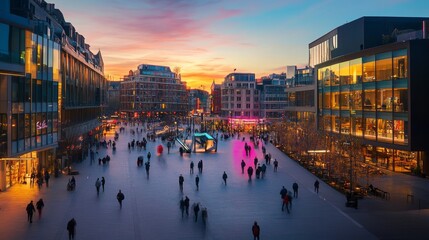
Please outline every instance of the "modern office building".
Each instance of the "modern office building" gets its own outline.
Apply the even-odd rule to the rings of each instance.
[[[420,18],[388,18],[364,17],[337,28],[319,39],[333,39],[332,34],[337,33],[338,44],[336,49],[343,49],[340,54],[334,54],[335,50],[331,51],[331,57],[321,57],[317,54],[312,56],[317,58],[310,61],[316,64],[317,73],[318,107],[318,128],[329,133],[348,135],[358,138],[363,141],[364,162],[394,171],[409,172],[413,170],[425,174],[429,173],[428,149],[427,138],[429,131],[425,123],[428,117],[427,110],[428,106],[426,97],[429,84],[427,80],[429,60],[427,54],[429,50],[429,39],[412,39],[404,41],[404,35],[419,38],[424,38],[426,30],[424,21],[429,20]],[[382,29],[392,31],[386,35],[379,33]]]
[[[124,81],[121,82],[120,98],[121,104],[121,110],[124,115],[129,118],[159,118],[164,119],[173,116],[182,117],[187,116],[189,111],[188,94],[186,87],[186,82],[182,82],[180,76],[170,70],[170,67],[145,64],[141,64],[136,71],[130,70],[129,74],[124,77]]]
[[[120,87],[121,85],[119,81],[108,81],[107,100],[108,106],[105,111],[107,116],[114,115],[112,114],[119,113],[120,109]]]
[[[284,110],[284,116],[287,120],[296,122],[309,121],[314,123],[316,114],[316,83],[315,79],[314,68],[310,67],[298,68],[295,66],[288,66],[287,69],[286,87],[285,91],[286,95],[286,106]]]
[[[272,75],[262,77],[257,84],[257,88],[260,92],[260,117],[264,118],[268,121],[274,121],[281,120],[284,116],[287,103],[285,94],[286,90],[286,73],[280,74],[270,74]]]
[[[227,74],[221,87],[221,102],[222,106],[221,111],[221,116],[228,119],[232,125],[234,129],[248,130],[257,124],[260,118],[260,91],[256,87],[255,73],[234,73]]]
[[[29,21],[27,7],[22,1],[0,1],[0,8],[0,192],[17,183],[28,182],[31,173],[45,169],[49,169],[53,166],[59,133],[58,125],[59,119],[58,88],[61,83],[60,66],[60,44],[54,41],[53,37],[37,30],[37,26],[33,21]]]
[[[100,104],[93,106],[96,101],[101,102],[103,92],[101,88],[103,79],[101,54],[93,55],[89,50],[89,45],[85,44],[83,36],[71,31],[72,25],[65,22],[62,14],[54,5],[41,0],[8,0],[0,2],[0,134],[0,189],[3,190],[16,183],[27,181],[32,172],[54,172],[62,167],[61,161],[57,161],[57,156],[61,150],[57,150],[58,144],[73,135],[82,135],[88,128],[81,124],[92,121],[99,116]],[[94,108],[98,108],[97,114],[88,114],[93,112]],[[76,144],[76,150],[81,146]]]

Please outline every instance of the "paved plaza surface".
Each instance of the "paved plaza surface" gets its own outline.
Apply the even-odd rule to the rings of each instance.
[[[256,220],[261,228],[261,239],[413,239],[427,235],[425,228],[429,222],[428,202],[429,196],[427,180],[402,174],[390,173],[370,180],[373,184],[392,194],[389,201],[370,196],[359,202],[359,209],[345,208],[345,196],[320,181],[320,194],[314,193],[313,184],[317,178],[270,144],[266,146],[268,152],[280,162],[278,172],[273,172],[273,165],[268,165],[265,178],[248,180],[247,174],[242,174],[240,164],[243,158],[249,167],[256,155],[262,161],[262,148],[252,148],[250,156],[245,156],[244,143],[240,138],[219,141],[218,153],[196,153],[179,155],[177,142],[168,155],[166,145],[162,155],[156,155],[156,147],[163,143],[159,140],[149,143],[146,151],[128,150],[127,143],[133,139],[141,140],[144,135],[131,135],[128,126],[126,132],[120,134],[115,154],[111,149],[99,149],[96,159],[110,154],[112,160],[106,165],[98,165],[98,161],[91,164],[89,158],[72,166],[80,172],[76,177],[77,186],[75,191],[67,192],[66,187],[69,176],[52,177],[48,189],[45,185],[40,189],[26,185],[15,185],[0,195],[0,239],[69,239],[66,227],[68,220],[75,218],[77,222],[75,239],[252,239],[251,227]],[[195,223],[191,207],[188,216],[181,217],[179,202],[184,195],[190,197],[190,206],[196,201],[208,209],[208,219],[205,225],[201,220],[201,212]],[[294,180],[299,184],[299,197],[294,199],[291,214],[281,211],[280,189],[284,186],[291,191]],[[36,213],[32,224],[27,222],[25,207],[31,199],[35,202],[40,198],[44,199],[45,205],[43,215],[40,221]],[[136,158],[142,154],[146,163],[148,150],[152,153],[150,174],[147,178],[144,167],[137,167]],[[106,180],[105,191],[96,196],[95,180],[104,176]],[[116,198],[119,188],[126,196],[121,210]],[[179,189],[178,178],[181,173],[185,178],[183,194]],[[203,174],[198,173],[197,162],[203,159]],[[200,175],[200,189],[196,189],[194,177]],[[228,174],[227,185],[223,184],[222,175],[224,171]],[[194,173],[190,175],[189,166],[192,160],[195,164]],[[407,201],[407,194],[413,195],[414,199]],[[108,134],[107,139],[113,139],[113,134]]]

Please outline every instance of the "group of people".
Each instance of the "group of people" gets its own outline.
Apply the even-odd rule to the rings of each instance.
[[[101,186],[104,193],[105,185],[105,179],[106,178],[102,177],[101,181],[98,177],[95,183],[96,191],[97,191],[97,195],[98,197],[100,190],[100,188]]]
[[[42,186],[44,182],[46,185],[46,187],[49,187],[50,174],[49,172],[45,170],[43,174],[40,170],[39,172],[38,170],[37,175],[35,170],[33,170],[30,176],[30,187],[33,187],[35,182],[40,189]]]
[[[192,208],[194,212],[194,221],[197,222],[198,220],[198,216],[201,209],[201,218],[204,224],[206,223],[208,215],[208,212],[206,207],[202,206],[199,202],[196,202],[192,204]],[[180,208],[182,217],[183,219],[185,212],[187,217],[188,215],[189,217],[189,213],[190,199],[186,195],[184,199],[182,198],[179,203]]]
[[[27,221],[30,223],[34,222],[33,221],[33,215],[37,208],[39,219],[40,221],[42,214],[42,210],[44,207],[44,202],[42,198],[41,197],[37,203],[36,202],[36,207],[34,206],[33,201],[30,201],[30,203],[28,203],[26,207],[27,217]]]

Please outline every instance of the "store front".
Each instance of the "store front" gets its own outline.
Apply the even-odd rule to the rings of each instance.
[[[370,145],[366,145],[364,149],[365,162],[372,165],[396,172],[410,173],[418,166],[419,156],[418,152],[397,150],[388,148],[378,147],[374,147]]]

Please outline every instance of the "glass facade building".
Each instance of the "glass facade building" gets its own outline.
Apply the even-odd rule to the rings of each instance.
[[[338,134],[350,135],[362,139],[364,143],[365,162],[396,171],[408,172],[417,167],[427,168],[426,157],[427,147],[421,142],[425,139],[418,131],[428,132],[426,130],[417,130],[421,127],[421,121],[417,120],[422,113],[420,108],[428,108],[420,100],[425,91],[419,90],[420,86],[428,86],[422,73],[424,66],[429,61],[420,56],[419,50],[423,51],[427,48],[428,40],[415,40],[401,43],[393,43],[351,54],[331,60],[317,66],[318,112],[318,126],[320,130]],[[420,61],[421,57],[424,61]]]

